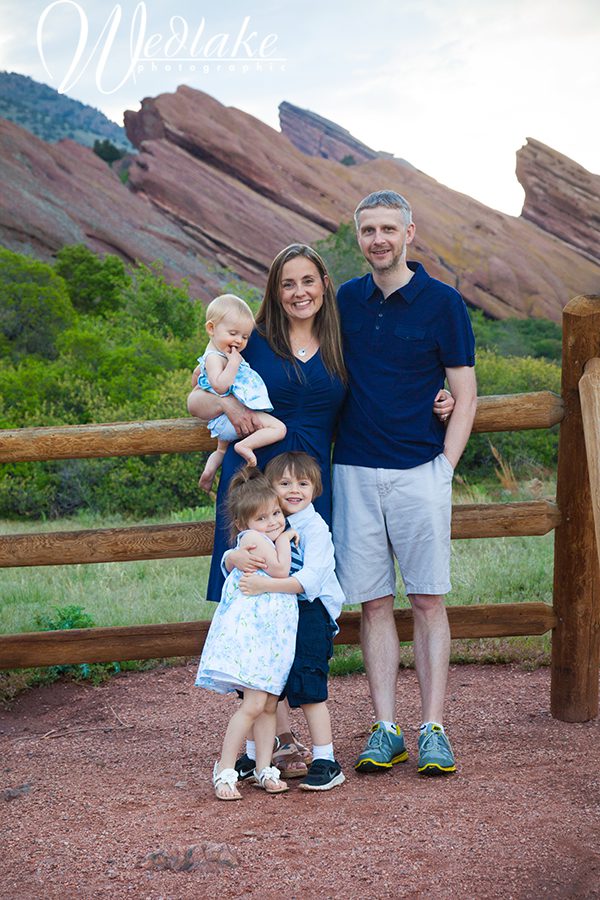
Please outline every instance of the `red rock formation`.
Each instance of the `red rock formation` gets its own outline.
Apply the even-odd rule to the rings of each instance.
[[[444,186],[400,160],[379,158],[349,167],[332,160],[306,156],[287,137],[235,108],[226,108],[204,93],[182,86],[176,92],[143,101],[141,111],[125,113],[128,135],[141,152],[131,162],[128,188],[95,154],[71,141],[48,145],[8,122],[0,122],[0,243],[47,259],[63,244],[83,241],[93,249],[145,262],[163,258],[168,274],[190,278],[194,291],[206,300],[220,285],[219,265],[226,266],[251,283],[263,287],[268,266],[280,248],[293,241],[313,242],[334,230],[340,222],[349,220],[359,198],[385,186],[405,194],[412,201],[418,233],[410,255],[424,262],[431,274],[456,286],[468,302],[495,316],[544,316],[558,320],[563,306],[574,294],[596,292],[600,277],[600,265],[527,219],[506,216]]]
[[[379,158],[352,167],[301,153],[286,137],[235,108],[227,108],[206,95],[182,85],[175,93],[143,101],[141,112],[124,114],[128,136],[142,151],[131,169],[130,181],[135,190],[143,193],[206,247],[213,247],[220,264],[228,265],[254,283],[264,285],[264,273],[277,250],[293,240],[313,241],[351,218],[357,200],[371,191],[387,186],[407,195],[413,203],[418,232],[413,255],[422,260],[432,274],[458,287],[467,301],[494,316],[544,316],[557,320],[565,303],[575,294],[594,291],[600,275],[599,267],[532,223],[494,211],[446,187],[400,160]],[[160,119],[165,137],[154,138]]]
[[[64,245],[82,243],[99,253],[116,253],[129,262],[163,260],[167,277],[176,281],[187,275],[194,293],[207,298],[206,289],[218,287],[218,280],[193,252],[193,242],[177,225],[158,212],[146,196],[133,194],[119,179],[109,166],[90,150],[68,139],[50,145],[7,120],[0,119],[0,242],[4,247],[48,260]]]
[[[281,132],[302,152],[307,155],[331,159],[348,164],[357,164],[381,157],[391,158],[392,154],[375,151],[352,136],[350,132],[335,123],[312,112],[298,107],[284,101],[279,105],[279,117]]]
[[[518,151],[516,173],[526,195],[521,217],[534,223],[540,228],[558,237],[594,261],[600,262],[600,176],[592,174],[572,160],[538,141],[528,138],[525,146]]]

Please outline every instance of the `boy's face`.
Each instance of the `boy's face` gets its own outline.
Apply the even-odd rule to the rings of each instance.
[[[286,469],[280,479],[271,484],[278,495],[281,507],[285,515],[289,515],[306,509],[313,499],[314,487],[311,481],[307,478],[295,476],[289,469]]]

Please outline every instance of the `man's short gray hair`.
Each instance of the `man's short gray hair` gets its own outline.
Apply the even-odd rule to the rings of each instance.
[[[406,227],[412,223],[412,211],[409,203],[403,196],[392,190],[381,190],[370,194],[361,201],[357,207],[354,214],[354,219],[357,231],[359,227],[359,214],[364,210],[379,207],[385,207],[399,210],[402,214]]]

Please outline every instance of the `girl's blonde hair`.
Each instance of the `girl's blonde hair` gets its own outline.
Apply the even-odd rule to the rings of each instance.
[[[218,325],[228,314],[232,313],[237,316],[250,319],[254,325],[254,316],[252,311],[248,304],[242,299],[232,294],[224,294],[213,299],[206,309],[205,322],[211,321],[214,325]]]
[[[227,495],[226,510],[230,531],[230,536],[232,543],[237,534],[257,512],[264,508],[267,503],[274,501],[279,502],[278,496],[268,479],[258,468],[246,466],[238,471],[231,479]]]

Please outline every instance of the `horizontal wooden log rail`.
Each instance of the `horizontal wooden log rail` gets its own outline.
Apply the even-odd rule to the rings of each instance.
[[[22,668],[40,666],[118,661],[186,656],[199,656],[210,624],[209,620],[193,622],[104,628],[76,629],[65,631],[24,633],[0,637],[0,669]],[[542,635],[555,626],[555,617],[551,606],[540,601],[502,604],[447,607],[452,638],[470,638]],[[339,617],[340,632],[336,638],[337,644],[360,644],[360,612],[345,612]],[[395,610],[396,627],[401,641],[411,641],[413,635],[412,614],[409,609]]]
[[[203,556],[211,555],[213,546],[214,522],[205,522],[72,531],[9,535],[0,536],[0,567],[17,567],[93,563]],[[481,538],[546,534],[559,524],[560,518],[556,505],[550,501],[541,500],[506,504],[459,504],[453,506],[452,521],[452,539]]]
[[[23,461],[39,461],[72,458],[96,458],[210,450],[216,445],[202,422],[192,418],[136,422],[29,428],[0,431],[0,463]],[[557,424],[563,418],[563,403],[559,396],[550,391],[479,397],[473,432],[495,432],[545,428]]]

